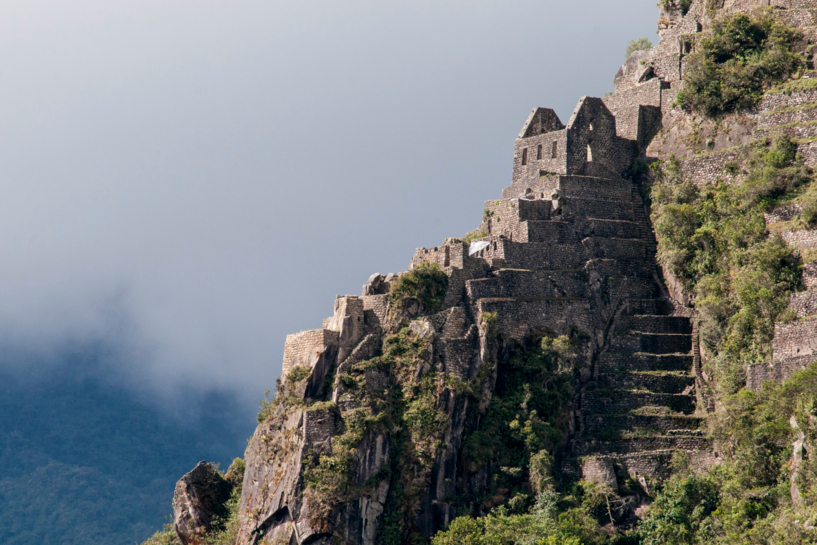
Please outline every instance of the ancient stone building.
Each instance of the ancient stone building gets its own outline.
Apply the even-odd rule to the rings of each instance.
[[[488,471],[466,467],[462,446],[490,402],[495,385],[498,345],[540,334],[581,336],[586,344],[577,368],[568,439],[555,451],[557,478],[590,480],[617,489],[626,480],[667,476],[672,454],[683,450],[698,467],[713,463],[712,444],[698,429],[708,408],[703,401],[699,350],[688,295],[664,277],[655,259],[656,244],[639,189],[631,174],[637,162],[677,154],[683,176],[701,186],[728,176],[727,166],[757,131],[783,127],[811,134],[812,108],[786,109],[791,105],[817,103],[817,90],[766,96],[755,112],[729,120],[729,130],[712,129],[712,142],[704,149],[686,145],[691,119],[674,107],[687,57],[712,21],[714,7],[725,13],[772,5],[775,15],[805,28],[808,43],[816,43],[814,0],[695,0],[686,12],[675,8],[663,10],[659,27],[661,42],[652,50],[635,52],[614,77],[615,93],[603,98],[582,97],[566,125],[552,109],[535,108],[524,123],[514,146],[510,185],[485,203],[481,224],[469,242],[451,237],[438,247],[418,249],[410,260],[410,270],[426,262],[436,263],[447,274],[447,288],[441,306],[430,311],[417,301],[398,309],[413,337],[423,344],[423,360],[412,373],[417,379],[432,369],[448,380],[479,387],[465,394],[443,381],[436,386],[434,407],[445,415],[447,423],[427,468],[415,476],[422,493],[405,522],[427,539],[456,517],[455,498],[487,488]],[[291,398],[260,424],[247,446],[238,545],[351,543],[374,545],[392,489],[388,471],[397,454],[392,431],[375,428],[362,434],[349,457],[346,480],[355,494],[337,497],[330,505],[303,480],[306,469],[337,450],[342,435],[367,407],[339,377],[356,369],[369,400],[377,400],[396,386],[388,372],[367,363],[383,351],[384,338],[396,320],[388,289],[397,276],[374,274],[359,295],[337,297],[333,315],[317,329],[288,336],[284,352],[284,377],[295,377],[285,393]],[[803,319],[779,326],[775,339],[775,362],[750,368],[748,387],[756,387],[766,379],[781,379],[811,360],[817,336],[817,297],[811,292],[795,295],[791,303]],[[817,145],[803,142],[799,151],[817,165]],[[788,233],[791,244],[812,244],[812,233]],[[817,262],[807,266],[806,285],[817,288]],[[791,218],[792,210],[779,210],[777,216]],[[671,138],[653,138],[658,131]]]

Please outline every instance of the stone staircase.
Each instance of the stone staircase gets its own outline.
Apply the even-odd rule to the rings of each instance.
[[[693,458],[702,463],[707,457],[712,444],[698,431],[703,418],[696,416],[695,378],[692,372],[692,327],[689,318],[668,314],[673,310],[665,299],[629,300],[617,315],[605,345],[595,363],[593,378],[582,390],[578,415],[578,432],[571,442],[563,464],[563,470],[566,474],[602,482],[615,490],[629,477],[650,476],[666,476],[673,453],[679,450],[691,452]]]
[[[517,337],[542,329],[558,330],[574,325],[587,331],[605,331],[592,363],[592,374],[576,398],[576,428],[560,465],[565,476],[595,480],[616,489],[629,476],[666,476],[673,451],[688,451],[696,461],[707,459],[711,444],[699,431],[702,420],[696,413],[695,377],[693,373],[692,324],[688,317],[674,315],[674,305],[664,296],[655,274],[656,243],[638,187],[628,180],[575,176],[558,176],[548,191],[537,190],[536,197],[554,192],[555,199],[524,199],[524,188],[506,188],[501,200],[485,202],[486,216],[483,225],[488,246],[478,254],[493,267],[490,277],[467,281],[467,292],[475,313],[496,312],[500,320],[511,316],[511,321],[499,325],[506,335]]]

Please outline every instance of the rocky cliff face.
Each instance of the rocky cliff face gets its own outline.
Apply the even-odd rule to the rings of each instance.
[[[405,543],[426,540],[461,514],[479,515],[500,504],[514,505],[550,478],[591,480],[625,497],[609,519],[631,518],[648,491],[648,480],[669,475],[672,453],[685,452],[695,468],[714,464],[711,442],[699,430],[709,404],[690,293],[656,262],[656,243],[638,181],[644,164],[673,154],[681,159],[679,167],[696,186],[713,182],[740,153],[740,146],[777,127],[807,133],[808,110],[794,107],[817,100],[812,89],[766,96],[755,110],[710,122],[679,109],[675,103],[687,60],[698,40],[720,16],[772,6],[772,15],[804,29],[803,52],[817,40],[817,2],[802,0],[694,0],[691,4],[667,2],[659,24],[661,42],[652,50],[635,52],[615,76],[615,93],[602,99],[584,97],[565,125],[552,110],[534,108],[516,141],[512,181],[498,199],[487,201],[480,226],[465,239],[449,238],[439,247],[417,250],[404,274],[371,277],[360,295],[340,297],[322,328],[288,336],[284,354],[284,372],[275,397],[259,416],[260,423],[248,445],[237,544]],[[803,142],[800,151],[812,162],[811,142]],[[492,423],[506,412],[510,421],[494,428]],[[502,404],[518,395],[522,401],[512,406]]]

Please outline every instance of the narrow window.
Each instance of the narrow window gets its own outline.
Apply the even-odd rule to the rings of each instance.
[[[593,157],[591,148],[588,144],[587,149],[587,162],[591,162],[593,161]]]
[[[696,32],[698,33],[702,32],[703,28],[701,23],[699,22],[697,22],[696,25]]]
[[[527,148],[523,148],[522,155],[522,166],[528,165],[527,164]]]
[[[589,130],[592,131],[594,130],[593,124],[591,121],[589,125]]]
[[[542,158],[542,146],[540,143],[537,148],[537,160],[541,160]]]
[[[552,145],[552,158],[557,158],[558,154],[558,142],[554,141]]]

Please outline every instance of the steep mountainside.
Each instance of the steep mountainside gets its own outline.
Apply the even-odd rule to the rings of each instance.
[[[177,488],[177,529],[184,543],[290,544],[471,543],[618,543],[779,542],[784,534],[796,542],[814,539],[811,447],[816,430],[817,388],[808,368],[817,343],[814,292],[794,293],[814,284],[817,211],[817,185],[812,189],[817,88],[810,47],[817,42],[817,0],[663,0],[657,47],[634,52],[614,77],[615,92],[603,98],[583,97],[566,124],[550,109],[534,108],[515,142],[511,183],[496,200],[486,201],[479,229],[434,248],[417,250],[404,274],[371,276],[361,295],[338,297],[322,328],[288,336],[284,353],[284,372],[274,399],[264,402],[256,432],[248,443],[241,494],[215,535],[206,524],[178,525],[189,486]]]

